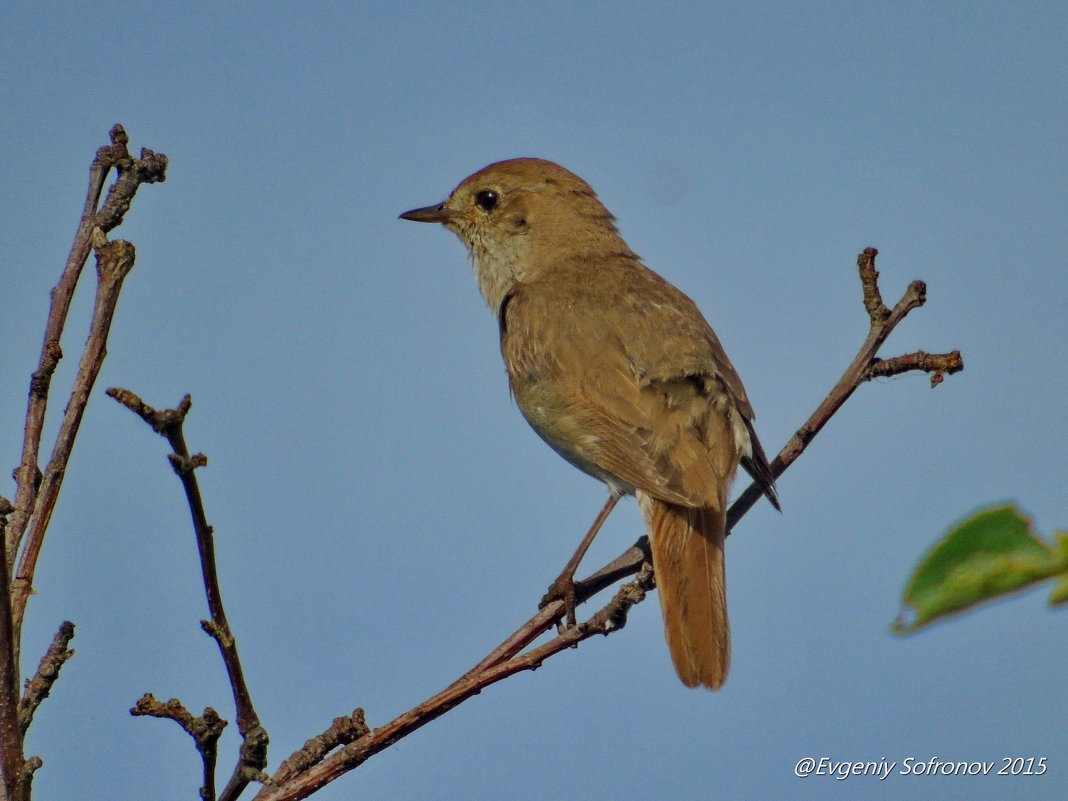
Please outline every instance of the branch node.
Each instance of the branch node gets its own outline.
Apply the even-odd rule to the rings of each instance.
[[[213,638],[222,648],[232,648],[235,643],[235,639],[233,635],[212,621],[204,619],[200,621],[200,625],[203,631]]]
[[[270,776],[261,770],[257,770],[250,768],[248,768],[243,771],[243,775],[251,782],[256,782],[271,787],[276,785]]]
[[[287,777],[299,774],[321,761],[326,755],[337,747],[349,744],[370,733],[370,729],[365,720],[365,714],[363,708],[356,708],[351,715],[335,718],[328,729],[316,736],[306,741],[302,747],[291,755],[280,765],[277,773],[277,777]]]
[[[223,730],[227,724],[212,707],[206,707],[202,715],[194,719],[194,736],[199,740],[217,740],[221,735]]]
[[[187,394],[183,397],[176,409],[158,411],[144,402],[140,397],[131,391],[123,388],[108,388],[106,394],[139,416],[157,433],[167,438],[171,431],[181,427],[187,414],[191,407],[191,396]]]
[[[96,252],[105,247],[108,243],[107,234],[98,226],[94,226],[91,231],[89,238],[89,243]]]
[[[107,241],[106,236],[101,232],[100,236],[104,241],[99,244],[94,240],[93,245],[96,253],[98,278],[102,282],[121,283],[133,268],[136,256],[136,250],[132,243],[122,240]],[[98,227],[94,231],[100,231]]]
[[[30,395],[37,398],[46,398],[48,393],[51,379],[54,372],[63,356],[62,349],[58,340],[50,339],[44,349],[43,360],[40,368],[31,374]]]
[[[816,433],[811,426],[801,426],[795,433],[795,436],[802,445],[806,445],[812,441],[816,435]]]
[[[107,168],[121,164],[131,159],[128,148],[129,137],[122,125],[116,123],[108,133],[112,144],[100,147],[97,151],[95,163]]]
[[[112,146],[98,149],[94,169],[114,167],[118,170],[118,178],[109,189],[104,202],[94,216],[94,222],[105,233],[120,225],[140,184],[162,182],[166,179],[167,156],[143,148],[139,159],[131,158],[127,147],[128,137],[120,125],[112,129]]]
[[[175,453],[170,453],[168,458],[176,474],[180,476],[184,476],[189,474],[199,467],[203,467],[207,465],[207,457],[201,453],[194,454],[188,457]]]
[[[264,766],[266,762],[266,755],[270,740],[266,729],[260,724],[245,732],[241,750],[241,759],[243,764],[247,766]]]
[[[129,710],[132,716],[145,716],[171,720],[175,722],[194,739],[197,748],[202,754],[212,750],[227,724],[212,707],[206,707],[201,716],[193,716],[178,699],[172,698],[164,702],[159,701],[150,693],[146,693],[139,699],[134,707]]]
[[[943,381],[945,375],[960,372],[964,367],[963,360],[959,351],[955,350],[948,353],[932,354],[922,351],[918,351],[900,356],[885,359],[873,357],[868,367],[860,377],[860,381],[869,381],[877,378],[894,376],[912,371],[919,371],[931,373],[931,386],[935,387]]]
[[[142,148],[140,152],[140,160],[143,172],[142,177],[143,182],[149,183],[162,182],[166,180],[166,168],[169,162],[168,157],[162,153],[158,153],[146,148]]]
[[[22,770],[19,773],[17,780],[18,785],[23,788],[21,796],[25,798],[30,798],[29,785],[31,784],[34,773],[43,766],[43,761],[40,757],[35,755],[27,759],[23,764]]]
[[[633,581],[622,585],[610,602],[586,622],[587,630],[591,633],[600,633],[605,635],[623,628],[626,624],[630,608],[644,600],[649,590],[655,588],[655,580],[652,565],[644,561]]]
[[[884,304],[878,285],[879,274],[875,267],[875,261],[878,251],[873,247],[867,247],[858,257],[857,261],[862,287],[864,306],[868,313],[872,326],[876,326],[886,320],[890,313],[889,309]]]

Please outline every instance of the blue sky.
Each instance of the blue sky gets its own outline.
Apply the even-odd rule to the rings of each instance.
[[[191,745],[172,723],[131,718],[126,711],[145,690],[233,717],[219,657],[196,623],[206,615],[187,512],[160,439],[101,392],[122,385],[161,407],[193,394],[187,437],[211,462],[199,475],[217,540],[224,592],[258,710],[272,737],[272,766],[339,715],[361,706],[378,726],[449,683],[529,615],[603,501],[603,488],[559,459],[527,427],[509,400],[492,316],[483,306],[460,245],[448,232],[396,220],[400,211],[441,200],[462,177],[497,159],[530,154],[561,162],[595,186],[633,249],[700,304],[747,384],[765,447],[776,452],[835,382],[867,331],[853,260],[866,245],[879,247],[884,296],[894,302],[912,278],[927,280],[929,301],[893,335],[882,355],[961,348],[967,368],[933,392],[920,374],[864,385],[780,483],[784,514],[758,506],[728,542],[728,571],[735,660],[727,687],[715,694],[685,690],[670,669],[655,599],[635,609],[629,627],[494,687],[320,793],[318,798],[1049,799],[1068,792],[1064,615],[1048,611],[1041,590],[901,640],[888,633],[906,577],[938,534],[975,507],[1015,498],[1045,533],[1067,525],[1065,319],[1065,8],[1062,3],[530,4],[96,4],[8,2],[0,15],[2,335],[6,369],[0,383],[0,449],[7,471],[17,465],[27,378],[36,362],[48,297],[70,245],[92,156],[114,122],[171,160],[166,183],[142,188],[122,235],[138,252],[40,566],[23,649],[31,667],[63,618],[77,622],[76,655],[37,717],[27,747],[46,761],[34,780],[39,796],[193,798],[200,769]],[[793,764],[807,756],[851,760],[1048,758],[1045,776],[794,778]],[[592,569],[641,533],[631,501],[619,507],[588,558]],[[72,375],[92,297],[87,287],[78,294],[56,388]],[[221,746],[228,767],[237,740],[231,731]],[[53,424],[66,399],[53,395]]]

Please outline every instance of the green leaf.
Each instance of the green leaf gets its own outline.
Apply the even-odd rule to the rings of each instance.
[[[906,586],[901,613],[893,626],[895,633],[910,633],[940,617],[963,610],[978,603],[1022,589],[1032,584],[1068,570],[1068,538],[1059,538],[1055,547],[1032,534],[1031,522],[1014,506],[1008,505],[982,511],[951,528],[920,563]],[[1054,603],[1068,601],[1068,576],[1054,592]]]
[[[1050,602],[1053,607],[1068,602],[1068,575],[1064,575],[1060,580],[1051,595]],[[1068,562],[1068,532],[1063,532],[1057,531],[1054,535],[1060,550],[1061,559]]]
[[[1050,604],[1056,606],[1068,602],[1068,578],[1064,578],[1058,583],[1053,592],[1050,599]]]

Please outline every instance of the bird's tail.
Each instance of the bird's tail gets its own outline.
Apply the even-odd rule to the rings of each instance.
[[[725,514],[711,507],[693,508],[664,502],[639,492],[638,497],[643,516],[649,529],[654,571],[665,625],[665,633],[674,666],[682,682],[689,687],[704,686],[714,690],[722,686],[726,678],[730,661],[729,627],[726,605],[724,553],[725,535]]]

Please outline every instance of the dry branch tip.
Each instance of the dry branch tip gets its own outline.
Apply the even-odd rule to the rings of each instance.
[[[868,247],[858,256],[857,261],[861,281],[864,305],[873,326],[879,324],[889,316],[889,310],[884,304],[878,284],[879,274],[875,267],[875,261],[878,251],[872,247]]]
[[[198,743],[198,749],[217,740],[228,723],[220,717],[214,708],[207,706],[201,716],[194,716],[176,697],[160,702],[150,693],[145,693],[129,711],[132,716],[145,716],[171,720],[176,723]]]
[[[94,162],[94,166],[100,166],[107,168],[119,165],[131,159],[128,149],[129,137],[121,124],[115,124],[108,133],[112,144],[98,148]]]
[[[965,367],[959,350],[955,350],[948,353],[934,354],[918,351],[900,356],[883,359],[875,357],[859,380],[868,381],[878,378],[894,376],[912,371],[931,372],[931,384],[932,388],[943,382],[944,376],[960,372]]]
[[[75,625],[69,621],[64,621],[60,626],[49,647],[41,660],[34,676],[26,681],[24,691],[18,706],[19,724],[23,734],[28,730],[36,710],[48,695],[59,676],[61,668],[76,653],[68,647],[75,634]]]
[[[167,409],[158,411],[146,403],[136,394],[129,390],[122,388],[108,388],[106,394],[140,417],[157,433],[165,437],[169,437],[170,433],[181,427],[191,407],[191,395],[185,394],[176,409]],[[203,458],[206,465],[206,457],[198,455]]]

